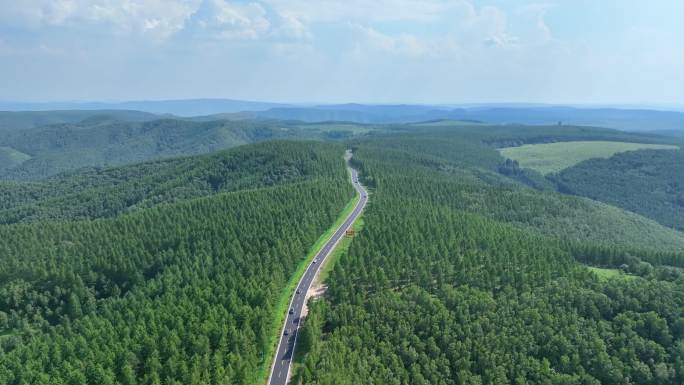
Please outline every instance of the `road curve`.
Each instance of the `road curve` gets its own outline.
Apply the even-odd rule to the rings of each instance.
[[[300,280],[292,297],[280,338],[269,376],[268,385],[287,385],[300,324],[301,316],[305,301],[306,294],[310,287],[319,268],[348,230],[363,210],[368,200],[368,193],[358,181],[357,171],[349,166],[353,188],[361,195],[353,211],[320,250],[308,267]]]

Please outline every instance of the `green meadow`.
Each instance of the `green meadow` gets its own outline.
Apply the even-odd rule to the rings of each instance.
[[[528,144],[523,146],[502,148],[498,150],[504,157],[518,161],[520,167],[532,169],[537,171],[544,175],[559,172],[585,160],[593,158],[608,158],[617,153],[647,149],[677,150],[678,146],[668,145],[607,141],[571,141],[569,142],[562,142],[538,144]]]

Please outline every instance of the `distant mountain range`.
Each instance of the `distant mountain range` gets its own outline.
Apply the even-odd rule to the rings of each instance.
[[[0,111],[38,111],[61,110],[135,110],[158,114],[171,114],[184,117],[248,111],[260,111],[287,106],[286,104],[246,101],[226,99],[185,99],[179,100],[135,101],[111,102],[46,102],[42,103],[20,102],[0,102]]]
[[[669,132],[684,131],[684,110],[671,110],[604,107],[560,106],[533,104],[518,104],[429,105],[400,104],[392,105],[346,104],[314,105],[309,106],[221,99],[189,99],[185,100],[137,101],[110,103],[103,102],[81,103],[26,103],[0,102],[0,110],[15,111],[77,110],[81,112],[65,112],[50,117],[53,121],[46,121],[42,124],[78,122],[90,113],[99,116],[118,115],[114,111],[129,111],[116,119],[123,120],[142,121],[156,118],[146,114],[163,114],[203,121],[222,119],[238,120],[249,119],[268,119],[310,122],[327,122],[332,121],[374,124],[397,124],[441,120],[479,121],[494,124],[521,124],[540,125],[557,124],[597,126],[633,131],[646,131]],[[21,128],[6,119],[17,119],[22,115],[6,116],[0,116],[0,127]],[[43,121],[41,115],[31,115],[32,127]]]
[[[347,121],[359,123],[373,123],[377,124],[421,122],[436,120],[455,120],[484,122],[494,124],[518,124],[541,125],[558,124],[596,126],[632,131],[684,131],[684,113],[676,111],[638,110],[611,108],[588,108],[541,106],[525,107],[486,107],[452,108],[440,106],[397,105],[383,106],[349,104],[307,107],[273,108],[266,111],[256,112],[256,116],[273,119],[298,120],[308,122],[335,121]]]

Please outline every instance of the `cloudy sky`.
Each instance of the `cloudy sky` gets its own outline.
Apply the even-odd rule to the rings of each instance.
[[[684,1],[678,0],[540,0],[254,0],[0,0],[0,100],[29,101],[167,99],[211,97],[289,102],[377,102],[460,103],[475,102],[624,103],[684,104]]]

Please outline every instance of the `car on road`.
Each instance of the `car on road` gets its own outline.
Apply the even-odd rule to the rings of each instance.
[[[301,294],[301,290],[299,289],[297,289],[296,292],[296,294]]]
[[[314,258],[313,263],[317,263],[317,261],[319,260],[315,259]]]
[[[290,329],[285,329],[284,334],[285,335],[287,336],[288,335],[292,332],[291,331]]]
[[[294,314],[294,308],[290,308],[289,313],[290,314]]]

